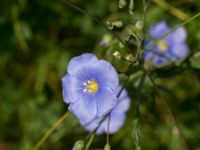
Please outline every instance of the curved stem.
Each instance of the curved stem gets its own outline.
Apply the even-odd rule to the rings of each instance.
[[[45,132],[41,139],[39,140],[32,150],[38,150],[43,144],[47,139],[52,132],[57,128],[58,128],[61,123],[67,118],[70,113],[68,112],[69,111],[65,112],[55,124]]]

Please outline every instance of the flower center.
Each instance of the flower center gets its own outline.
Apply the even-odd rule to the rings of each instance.
[[[161,40],[157,45],[158,49],[162,52],[165,52],[168,48],[168,44],[165,40]]]
[[[85,92],[92,93],[96,93],[98,89],[98,83],[94,80],[89,80],[83,83],[83,84],[85,87],[83,91]]]

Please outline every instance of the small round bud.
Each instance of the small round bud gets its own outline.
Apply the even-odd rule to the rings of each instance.
[[[84,141],[80,140],[76,141],[72,149],[73,150],[83,150],[84,146]]]
[[[127,1],[125,0],[119,0],[119,8],[121,9],[125,7],[126,5],[127,7]]]
[[[114,55],[112,56],[119,60],[121,59],[121,55],[119,51],[115,51],[112,55]]]
[[[120,28],[123,26],[123,22],[120,20],[113,22],[114,26]]]
[[[132,54],[129,54],[124,58],[129,61],[134,61],[134,56]]]
[[[106,25],[109,30],[112,30],[114,27],[114,23],[109,21],[106,21]]]
[[[138,30],[142,30],[143,28],[143,22],[141,21],[137,21],[135,25],[135,26]]]
[[[110,145],[107,143],[104,148],[104,150],[110,150]]]
[[[111,35],[109,34],[105,34],[103,38],[106,42],[107,43],[109,43],[112,39]]]
[[[120,48],[124,48],[125,47],[123,43],[121,42],[119,42],[119,46]]]

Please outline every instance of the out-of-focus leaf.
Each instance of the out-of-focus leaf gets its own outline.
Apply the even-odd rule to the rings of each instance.
[[[190,59],[191,66],[197,69],[200,69],[200,52],[198,52],[194,54]]]

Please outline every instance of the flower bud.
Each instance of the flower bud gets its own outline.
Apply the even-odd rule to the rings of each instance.
[[[123,22],[120,20],[113,22],[114,26],[120,28],[123,26]]]
[[[125,47],[123,43],[121,42],[119,42],[119,46],[120,48],[124,48]]]
[[[141,30],[143,29],[143,22],[139,20],[140,21],[137,21],[135,25],[136,29]]]
[[[84,147],[84,141],[80,140],[76,141],[72,149],[73,150],[82,150]]]
[[[124,58],[129,61],[134,61],[134,56],[132,54],[129,54]]]
[[[107,143],[104,148],[104,150],[110,150],[110,145]]]
[[[127,1],[125,0],[119,0],[119,7],[120,9],[124,8],[127,4]]]
[[[112,30],[114,27],[114,23],[109,21],[106,21],[106,25],[109,30]]]
[[[119,51],[115,51],[112,55],[114,55],[112,56],[118,60],[122,59],[121,58],[121,55]]]

